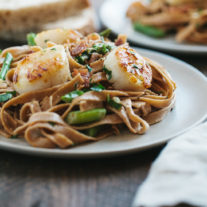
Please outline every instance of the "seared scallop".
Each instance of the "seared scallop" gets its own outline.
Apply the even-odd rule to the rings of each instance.
[[[43,47],[47,47],[47,43],[48,41],[53,42],[57,44],[62,44],[67,42],[75,42],[81,38],[83,36],[80,33],[74,30],[70,29],[69,30],[63,29],[52,29],[54,30],[49,30],[38,33],[36,37],[35,38],[35,43],[39,46],[45,48]]]
[[[109,53],[104,62],[105,68],[110,71],[111,71],[111,79],[109,80],[113,85],[115,89],[120,90],[131,90],[135,91],[144,90],[145,88],[149,88],[151,85],[152,77],[152,73],[151,68],[144,58],[140,55],[133,49],[125,45],[116,48]]]
[[[19,62],[16,68],[14,73],[13,78],[14,87],[17,92],[21,94],[26,92],[35,91],[35,90],[48,88],[65,82],[71,78],[68,59],[64,47],[61,45],[58,45],[27,55],[23,60]]]

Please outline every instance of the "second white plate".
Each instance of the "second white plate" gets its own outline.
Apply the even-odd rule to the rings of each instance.
[[[127,130],[126,130],[118,136],[112,136],[98,142],[90,143],[68,149],[42,149],[29,146],[24,140],[18,139],[7,139],[3,137],[0,137],[0,148],[6,150],[42,156],[75,158],[79,158],[109,156],[122,154],[139,151],[159,145],[166,142],[176,136],[193,127],[203,121],[207,116],[207,98],[206,94],[207,86],[207,79],[203,74],[193,67],[179,60],[157,52],[136,48],[136,50],[143,55],[160,63],[168,70],[177,85],[176,94],[176,105],[173,111],[169,113],[163,121],[150,127],[149,131],[143,135],[138,135],[132,134]]]
[[[103,4],[100,11],[100,16],[103,23],[106,27],[111,29],[114,33],[118,34],[123,33],[127,35],[128,36],[128,40],[134,43],[135,44],[140,45],[151,48],[161,50],[175,53],[194,54],[200,54],[198,55],[204,54],[202,55],[207,54],[207,45],[177,43],[174,38],[173,36],[159,39],[147,36],[134,30],[130,21],[126,16],[126,12],[129,5],[133,0],[106,0]]]

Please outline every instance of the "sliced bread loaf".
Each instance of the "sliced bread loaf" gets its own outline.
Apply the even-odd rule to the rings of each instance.
[[[95,13],[91,7],[84,9],[75,15],[46,24],[38,25],[33,25],[33,27],[25,28],[19,31],[7,31],[1,30],[0,33],[0,39],[9,40],[11,40],[25,42],[27,33],[33,32],[36,33],[46,30],[61,28],[66,29],[75,29],[85,35],[93,32],[96,30]]]
[[[20,32],[27,29],[37,27],[44,24],[62,19],[72,15],[75,15],[83,9],[89,7],[89,4],[88,0],[0,0],[0,32]]]

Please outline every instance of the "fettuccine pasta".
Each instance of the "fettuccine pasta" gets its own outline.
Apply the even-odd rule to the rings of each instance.
[[[144,0],[140,0],[132,3],[129,7],[127,11],[127,16],[130,18],[134,25],[134,29],[144,33],[147,35],[157,37],[162,37],[170,33],[176,33],[176,38],[175,36],[177,42],[189,42],[196,43],[207,44],[207,1],[203,0],[153,0],[148,3]]]
[[[1,53],[0,64],[1,69],[0,74],[0,134],[5,137],[10,138],[25,139],[31,146],[43,148],[66,148],[86,142],[91,141],[97,141],[113,134],[118,135],[123,125],[132,133],[137,134],[143,134],[149,129],[151,125],[161,121],[168,112],[172,110],[175,104],[175,84],[166,70],[160,65],[154,61],[140,55],[133,49],[128,46],[125,35],[119,35],[115,42],[112,42],[107,38],[108,32],[99,33],[94,33],[87,36],[83,36],[77,32],[72,30],[52,30],[30,36],[29,45],[7,48]]]

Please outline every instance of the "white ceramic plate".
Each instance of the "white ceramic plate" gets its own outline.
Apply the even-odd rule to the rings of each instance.
[[[199,54],[199,55],[203,54],[207,54],[207,45],[202,45],[178,43],[175,40],[173,36],[159,39],[147,36],[134,30],[130,21],[126,16],[126,11],[129,5],[132,1],[133,0],[106,0],[103,4],[100,11],[100,16],[103,23],[106,27],[111,29],[113,32],[117,34],[124,33],[128,36],[128,40],[136,44],[151,48],[175,53],[194,54]]]
[[[172,138],[182,133],[203,121],[207,116],[207,98],[206,94],[207,86],[207,79],[203,74],[193,67],[177,59],[157,52],[136,48],[141,54],[158,62],[164,66],[170,73],[177,85],[176,94],[176,100],[177,98],[175,109],[167,115],[163,121],[150,127],[149,131],[143,135],[135,135],[130,133],[126,130],[118,136],[115,136],[107,138],[98,142],[89,143],[69,149],[41,149],[32,147],[22,140],[16,139],[12,139],[0,138],[0,148],[12,151],[42,156],[75,158],[96,157],[116,155],[139,151],[157,146],[166,142]]]

